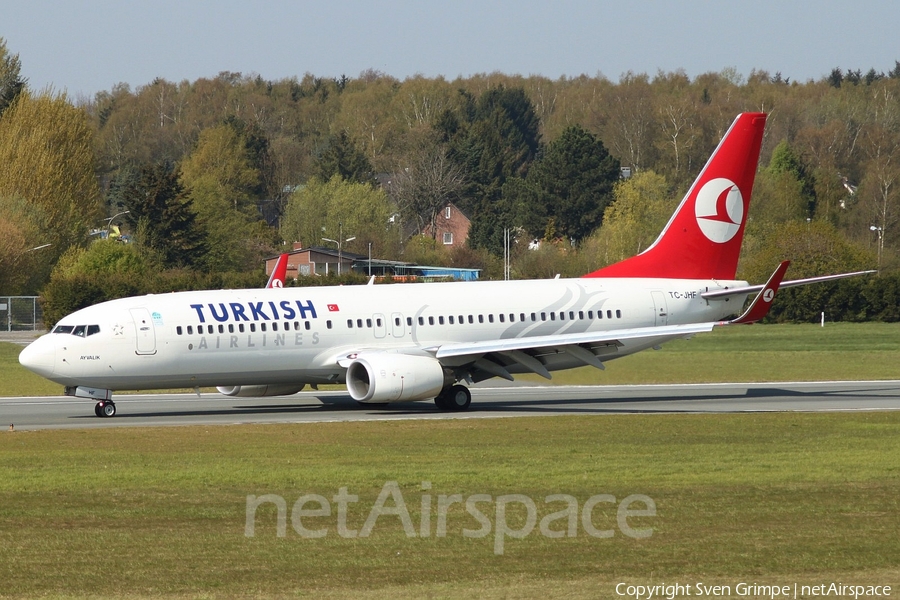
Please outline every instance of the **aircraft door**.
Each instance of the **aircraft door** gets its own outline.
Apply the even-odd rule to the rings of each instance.
[[[136,353],[140,355],[151,355],[156,353],[156,344],[154,327],[149,310],[145,308],[129,309],[135,326],[136,342]]]
[[[392,327],[392,333],[393,337],[398,338],[404,337],[405,333],[405,325],[403,315],[400,313],[392,313],[391,319]]]
[[[384,314],[374,314],[373,316],[374,326],[373,330],[375,338],[380,339],[386,337],[387,333],[387,326],[385,320]]]
[[[667,304],[663,292],[654,290],[651,293],[654,305],[655,315],[655,325],[660,326],[667,325],[668,317]]]

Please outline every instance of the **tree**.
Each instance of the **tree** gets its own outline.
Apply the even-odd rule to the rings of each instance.
[[[142,167],[138,181],[124,189],[123,199],[130,212],[127,216],[136,231],[135,240],[139,247],[144,248],[158,256],[165,267],[189,267],[199,264],[202,260],[206,249],[204,232],[199,228],[191,201],[179,180],[179,175],[168,163],[159,163]]]
[[[337,175],[326,182],[314,177],[290,196],[282,221],[281,234],[283,239],[292,242],[300,242],[306,247],[326,245],[322,238],[338,239],[342,234],[344,239],[355,237],[351,243],[342,243],[342,250],[363,254],[368,252],[368,244],[372,242],[373,250],[379,256],[388,258],[397,257],[399,250],[399,228],[389,221],[395,210],[384,191],[365,184],[344,181]]]
[[[631,178],[618,182],[613,189],[614,200],[607,209],[602,226],[591,238],[586,245],[585,252],[595,258],[593,268],[614,263],[635,255],[647,249],[658,236],[677,206],[677,199],[673,197],[665,177],[648,170],[636,173]]]
[[[4,38],[0,37],[0,117],[5,111],[16,99],[25,88],[26,80],[20,76],[21,64],[18,54],[13,55],[9,53]]]
[[[476,100],[466,92],[462,94],[463,100],[457,112],[446,111],[438,119],[436,127],[443,140],[450,144],[450,155],[462,168],[468,182],[460,206],[469,214],[473,223],[468,242],[474,247],[484,247],[497,254],[501,252],[503,230],[512,226],[509,212],[497,204],[501,201],[503,184],[510,178],[525,176],[540,147],[539,122],[530,101],[522,88],[509,89],[501,86],[489,89]]]
[[[450,159],[447,147],[430,136],[422,140],[412,152],[408,163],[400,166],[392,177],[388,189],[390,196],[397,203],[405,223],[416,223],[417,230],[421,231],[430,225],[433,238],[437,231],[435,224],[438,214],[448,202],[458,202],[462,196],[466,181],[462,168]]]
[[[92,132],[84,112],[70,104],[65,95],[43,94],[33,97],[26,89],[0,118],[0,197],[18,198],[36,207],[42,214],[45,225],[39,239],[26,242],[32,247],[45,243],[53,244],[42,252],[35,276],[40,282],[49,275],[50,266],[69,246],[85,244],[90,228],[98,223],[101,213],[100,195],[95,172]]]
[[[5,294],[11,295],[36,292],[46,269],[40,265],[47,262],[48,247],[44,247],[43,233],[47,225],[46,216],[40,206],[28,202],[22,198],[0,196],[0,289]]]
[[[370,183],[373,179],[373,170],[370,162],[366,156],[352,141],[345,130],[336,135],[329,136],[324,143],[324,147],[316,157],[317,175],[325,182],[335,175],[339,175],[343,180],[362,183]]]
[[[526,178],[540,192],[538,197],[548,218],[552,218],[557,235],[578,242],[590,235],[602,222],[604,210],[612,197],[613,186],[620,178],[620,162],[610,155],[601,141],[580,126],[570,126],[563,131],[559,138],[551,143],[542,157],[534,163]]]
[[[205,231],[207,254],[203,263],[210,270],[220,271],[253,269],[265,255],[273,252],[274,232],[261,221],[255,194],[260,191],[260,173],[254,166],[247,140],[230,122],[201,132],[196,149],[182,164],[181,180],[190,196],[199,224]]]

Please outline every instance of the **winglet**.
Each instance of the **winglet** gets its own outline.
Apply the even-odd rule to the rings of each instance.
[[[763,288],[758,294],[747,310],[738,318],[728,322],[728,324],[747,324],[756,322],[764,318],[768,313],[771,307],[773,301],[790,263],[790,261],[783,261],[771,276]]]
[[[271,288],[284,288],[289,254],[285,253],[280,255],[276,264],[265,287],[268,289]]]

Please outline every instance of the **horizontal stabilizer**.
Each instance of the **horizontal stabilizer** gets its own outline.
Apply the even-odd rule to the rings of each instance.
[[[767,315],[787,269],[790,265],[790,261],[784,261],[778,267],[758,294],[749,307],[741,316],[734,320],[729,322],[729,324],[744,324],[753,323],[762,319]]]
[[[808,278],[796,280],[785,281],[780,284],[779,289],[824,282],[868,274],[878,272],[875,270],[860,271]],[[762,285],[753,285],[705,292],[700,294],[702,298],[709,300],[714,299],[725,298],[737,295],[745,295],[759,292],[766,286]]]

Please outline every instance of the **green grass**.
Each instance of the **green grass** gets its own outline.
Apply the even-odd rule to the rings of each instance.
[[[786,381],[849,380],[900,380],[900,323],[829,323],[823,328],[817,325],[759,325],[718,328],[711,333],[698,335],[690,340],[676,340],[666,344],[658,351],[651,350],[608,362],[605,372],[589,367],[554,373],[552,384],[601,384]],[[22,346],[0,342],[0,396],[60,395],[61,387],[31,373],[19,365],[17,358]],[[524,375],[521,379],[547,383],[537,375]]]
[[[735,583],[740,581],[817,583],[832,581],[898,585],[900,575],[900,413],[853,414],[639,415],[132,429],[0,433],[0,596],[5,597],[464,597],[613,597],[616,581]],[[397,517],[382,516],[368,539],[345,539],[336,535],[336,517],[306,517],[305,526],[329,528],[324,539],[304,539],[289,526],[285,538],[276,537],[274,509],[260,508],[253,539],[244,536],[246,495],[279,494],[291,505],[303,494],[312,493],[331,499],[342,486],[361,498],[349,511],[348,526],[358,530],[386,481],[397,481],[414,524],[419,525],[422,481],[429,481],[434,505],[438,494],[525,494],[536,501],[539,519],[561,506],[544,504],[547,494],[572,494],[580,504],[594,494],[645,494],[656,501],[658,516],[631,518],[631,526],[654,528],[648,539],[589,537],[579,521],[576,537],[550,540],[534,531],[524,539],[507,539],[503,555],[493,553],[493,538],[464,538],[462,528],[477,529],[479,524],[458,505],[449,511],[447,537],[407,538]],[[616,527],[615,512],[601,504],[593,514],[597,527]],[[514,528],[522,524],[525,513],[517,507],[507,517]],[[481,507],[495,524],[492,504]]]

